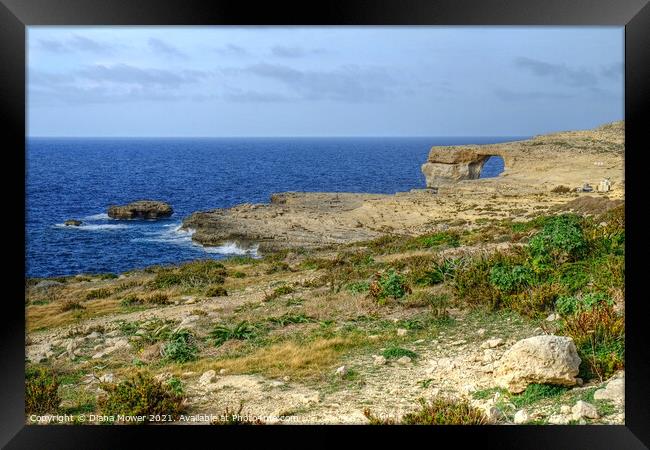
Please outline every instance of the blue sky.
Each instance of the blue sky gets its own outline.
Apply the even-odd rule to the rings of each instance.
[[[27,27],[28,63],[27,98],[28,136],[485,136],[532,135],[554,131],[589,128],[624,118],[624,29],[620,27]]]

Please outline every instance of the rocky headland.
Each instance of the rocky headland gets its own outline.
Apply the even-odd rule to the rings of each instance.
[[[183,228],[196,230],[192,238],[202,245],[213,246],[234,242],[244,247],[259,245],[260,251],[302,247],[312,248],[324,245],[357,242],[377,237],[387,233],[412,236],[441,229],[452,223],[472,226],[477,220],[492,218],[520,220],[565,205],[568,200],[589,195],[574,191],[586,183],[596,186],[604,179],[609,179],[612,189],[607,192],[593,192],[593,196],[618,200],[623,199],[624,185],[623,157],[624,145],[624,127],[621,121],[590,130],[565,132],[539,136],[528,140],[499,144],[432,148],[422,168],[427,188],[392,195],[339,193],[280,193],[272,196],[269,204],[245,204],[230,208],[194,213],[183,221]],[[489,156],[501,156],[506,169],[497,177],[479,179],[480,170]]]

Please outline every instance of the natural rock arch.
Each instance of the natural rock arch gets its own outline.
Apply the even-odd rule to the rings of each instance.
[[[484,164],[491,156],[498,156],[502,158],[504,163],[504,171],[511,167],[514,163],[514,158],[507,151],[502,151],[492,146],[488,148],[461,146],[454,147],[433,147],[430,152],[426,163],[422,165],[421,169],[426,179],[426,183],[427,187],[432,188],[455,183],[459,181],[478,179]]]

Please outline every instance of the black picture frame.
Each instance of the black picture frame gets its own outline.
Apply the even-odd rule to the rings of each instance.
[[[3,294],[1,340],[2,381],[0,391],[3,413],[0,423],[0,444],[9,448],[123,448],[135,443],[136,435],[146,434],[147,448],[158,442],[172,444],[174,435],[190,433],[206,435],[189,441],[181,436],[185,445],[220,445],[235,432],[240,439],[269,434],[284,443],[296,442],[296,426],[274,427],[245,427],[245,434],[235,427],[130,426],[114,427],[90,426],[26,426],[24,418],[24,305],[18,300],[24,293],[24,252],[25,224],[17,220],[25,214],[25,41],[26,26],[35,25],[586,25],[625,25],[625,124],[626,232],[629,245],[626,250],[626,383],[625,426],[389,427],[360,427],[340,426],[318,427],[320,442],[331,439],[334,444],[343,439],[340,433],[354,428],[362,434],[400,435],[398,439],[408,445],[417,441],[432,446],[450,438],[456,447],[471,440],[482,447],[493,445],[500,448],[636,449],[650,446],[650,347],[647,343],[644,308],[648,297],[642,286],[644,250],[648,248],[648,235],[638,213],[643,211],[643,153],[650,151],[644,119],[650,103],[650,7],[647,0],[509,0],[333,0],[317,3],[179,0],[0,0],[0,118],[5,126],[1,148],[6,160],[2,178],[4,190],[12,200],[6,221],[8,239],[13,245],[5,258],[4,283],[12,288]]]

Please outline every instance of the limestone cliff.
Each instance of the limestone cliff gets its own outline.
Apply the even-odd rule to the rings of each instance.
[[[457,183],[464,180],[477,180],[484,164],[490,156],[501,156],[504,161],[504,176],[521,176],[522,180],[537,176],[541,182],[547,177],[562,174],[562,179],[557,182],[580,185],[585,181],[581,177],[584,171],[575,169],[584,169],[585,155],[596,158],[590,162],[594,169],[609,167],[617,163],[610,158],[622,159],[624,143],[624,122],[615,122],[592,130],[573,131],[537,136],[528,140],[486,145],[436,146],[431,148],[428,158],[421,168],[428,188],[437,188]],[[572,169],[577,176],[571,176]]]

